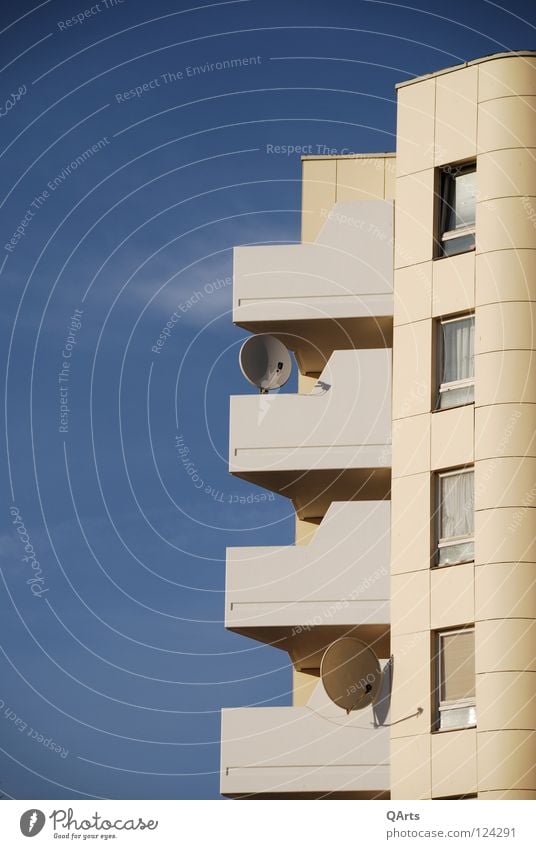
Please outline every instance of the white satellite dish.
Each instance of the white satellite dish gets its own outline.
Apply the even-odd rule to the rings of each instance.
[[[289,352],[283,343],[274,336],[267,334],[261,334],[247,338],[240,349],[239,358],[241,371],[248,381],[259,388],[262,394],[272,389],[280,388],[287,382],[291,374],[292,364]]]
[[[374,651],[360,640],[348,636],[336,640],[326,649],[321,660],[320,675],[327,695],[333,702],[348,713],[353,710],[360,710],[374,703],[380,693],[382,681],[382,672],[380,663]]]

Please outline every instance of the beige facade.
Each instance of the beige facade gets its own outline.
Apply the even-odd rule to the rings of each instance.
[[[238,249],[235,256],[234,320],[254,333],[271,332],[294,351],[300,373],[299,394],[232,398],[230,471],[291,498],[297,517],[296,549],[230,549],[228,559],[226,626],[286,650],[294,666],[294,707],[223,712],[222,793],[235,795],[417,799],[464,797],[536,799],[536,53],[498,54],[399,85],[396,167],[393,154],[304,159],[302,246]],[[327,702],[319,676],[320,657],[328,644],[345,633],[371,644],[389,670],[390,708],[378,728],[366,711],[345,712]],[[340,728],[331,747],[329,726]]]
[[[398,96],[393,409],[392,653],[395,659],[411,640],[433,646],[435,632],[474,625],[476,727],[444,731],[434,729],[434,689],[430,685],[430,660],[400,674],[414,676],[410,702],[393,677],[392,714],[395,722],[420,704],[424,709],[419,721],[400,721],[392,726],[391,791],[393,798],[425,798],[476,794],[483,798],[536,797],[535,673],[536,633],[534,522],[536,410],[534,392],[535,333],[533,264],[536,257],[536,216],[529,217],[536,188],[536,57],[529,55],[493,57],[400,86]],[[461,564],[432,568],[437,524],[433,514],[438,507],[434,481],[439,471],[474,467],[474,559]],[[476,163],[476,249],[450,256],[437,256],[437,238],[438,170],[469,162]],[[436,410],[438,338],[442,320],[474,313],[474,404]],[[402,758],[405,747],[414,744],[411,776]],[[418,544],[409,529],[421,527]]]

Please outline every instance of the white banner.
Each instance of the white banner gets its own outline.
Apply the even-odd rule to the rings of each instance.
[[[221,803],[214,801],[3,801],[0,810],[1,845],[9,848],[29,845],[27,840],[35,838],[35,847],[62,846],[68,841],[81,845],[144,846],[161,847],[213,847],[217,849],[285,849],[290,846],[331,848],[341,843],[357,848],[434,846],[441,847],[521,847],[527,849],[535,845],[534,818],[536,804],[529,801],[480,801],[468,799],[463,801],[400,802],[334,801],[326,805],[318,801],[251,801],[240,803]]]

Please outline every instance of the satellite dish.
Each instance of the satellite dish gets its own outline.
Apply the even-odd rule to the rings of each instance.
[[[240,349],[239,358],[241,370],[248,381],[259,388],[262,394],[272,389],[280,388],[288,381],[292,368],[292,363],[290,355],[285,345],[272,335],[262,334],[247,338]]]
[[[375,652],[363,642],[355,638],[345,637],[334,641],[325,651],[321,660],[320,675],[328,697],[337,705],[348,712],[362,709],[374,703],[380,692],[382,681],[382,670]]]

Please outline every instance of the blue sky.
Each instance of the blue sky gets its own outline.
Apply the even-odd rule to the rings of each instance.
[[[291,543],[294,517],[285,498],[245,505],[232,500],[260,490],[227,474],[228,396],[253,391],[240,375],[237,352],[245,333],[230,323],[233,244],[299,241],[300,156],[270,153],[268,145],[311,145],[358,152],[394,150],[396,82],[492,52],[536,47],[536,11],[522,0],[507,3],[416,0],[415,5],[367,0],[249,0],[216,4],[131,0],[98,2],[2,3],[0,98],[0,345],[4,379],[5,425],[0,459],[4,494],[0,554],[0,791],[12,798],[218,798],[220,708],[225,706],[290,704],[290,670],[286,654],[227,632],[223,628],[225,546]],[[195,489],[177,450],[178,435],[205,486]],[[259,57],[241,68],[210,70],[211,62]],[[161,331],[177,309],[181,317],[164,338]]]

